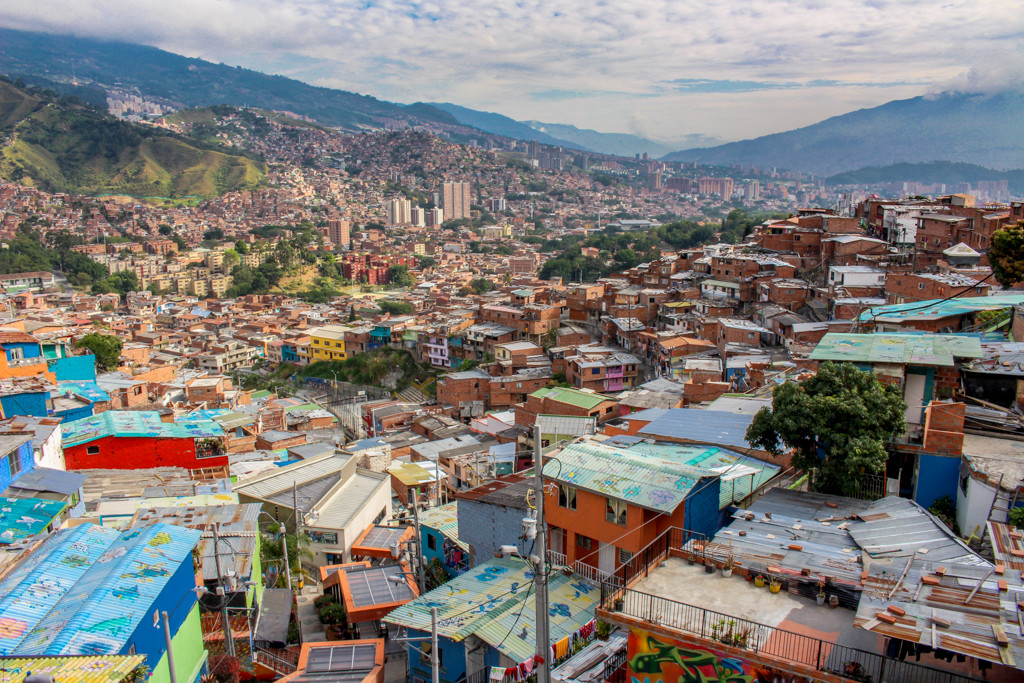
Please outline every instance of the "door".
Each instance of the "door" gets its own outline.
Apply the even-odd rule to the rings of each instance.
[[[616,560],[616,549],[614,545],[601,543],[599,551],[599,558],[598,569],[602,572],[610,575],[614,573]]]
[[[908,425],[912,424],[919,425],[922,423],[922,416],[924,408],[924,402],[927,380],[927,376],[923,374],[914,374],[908,373],[906,377],[904,395],[905,400],[908,406],[905,414]]]

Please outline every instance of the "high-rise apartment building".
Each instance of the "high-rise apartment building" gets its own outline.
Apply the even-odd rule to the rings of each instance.
[[[418,227],[425,227],[426,223],[426,210],[420,207],[412,207],[410,215],[410,221],[413,226]]]
[[[746,186],[746,199],[749,201],[756,201],[760,200],[760,185],[759,181],[755,179],[748,182]]]
[[[327,237],[330,242],[335,245],[347,249],[350,245],[351,222],[348,220],[330,219],[328,223]]]
[[[447,220],[453,220],[465,218],[469,218],[471,214],[470,206],[471,202],[471,187],[469,182],[443,182],[441,197],[441,207]]]
[[[703,177],[698,180],[700,194],[716,194],[725,199],[731,198],[734,190],[734,179],[726,177],[721,178],[707,177]]]
[[[435,207],[427,210],[426,221],[428,226],[439,226],[444,220],[444,210]]]
[[[409,224],[411,221],[411,202],[403,198],[393,198],[388,201],[386,206],[387,216],[387,220],[390,225],[398,225]]]

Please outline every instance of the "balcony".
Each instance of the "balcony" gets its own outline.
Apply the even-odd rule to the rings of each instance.
[[[615,576],[602,582],[599,618],[623,626],[656,631],[662,639],[678,638],[683,644],[678,644],[680,654],[697,653],[684,648],[694,645],[726,653],[717,656],[747,661],[753,670],[763,662],[806,677],[822,673],[851,680],[896,681],[911,683],[964,683],[981,680],[956,670],[964,665],[941,664],[942,669],[886,656],[886,638],[854,625],[854,611],[816,606],[812,597],[799,595],[799,589],[773,594],[738,575],[723,577],[718,570],[708,574],[702,563],[704,543],[698,540],[700,535],[673,528],[616,570]]]

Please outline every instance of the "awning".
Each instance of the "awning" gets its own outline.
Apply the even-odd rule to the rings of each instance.
[[[289,625],[292,605],[292,595],[290,589],[266,589],[263,594],[253,640],[262,647],[269,648],[283,648],[287,646],[288,629]]]

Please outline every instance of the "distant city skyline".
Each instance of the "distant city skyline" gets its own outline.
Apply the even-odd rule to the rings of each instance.
[[[181,54],[291,77],[316,85],[349,90],[396,102],[445,101],[516,118],[638,135],[671,145],[696,133],[734,141],[808,125],[828,117],[890,101],[950,89],[986,92],[1020,86],[1024,72],[1024,16],[1015,0],[934,4],[897,0],[770,0],[713,5],[664,0],[580,2],[576,0],[467,0],[331,2],[327,0],[182,0],[178,2],[89,0],[69,4],[52,0],[15,0],[0,7],[0,25],[17,29],[45,31],[147,44]]]

